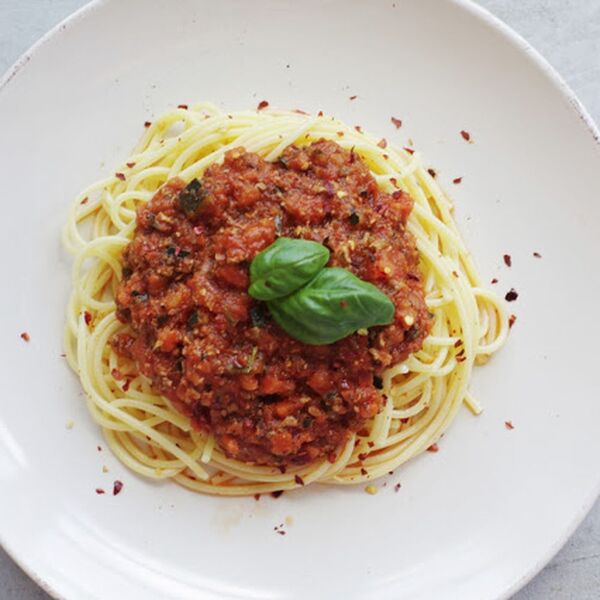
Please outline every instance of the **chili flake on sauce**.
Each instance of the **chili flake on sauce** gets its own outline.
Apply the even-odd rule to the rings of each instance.
[[[190,417],[195,428],[212,432],[226,455],[246,462],[270,465],[303,464],[319,458],[335,460],[336,450],[382,408],[383,399],[377,384],[384,369],[419,349],[430,328],[415,243],[405,226],[413,202],[405,192],[382,193],[361,157],[330,141],[321,140],[305,147],[289,146],[274,164],[238,147],[226,153],[223,164],[209,166],[201,181],[169,180],[137,214],[137,229],[123,256],[124,277],[116,292],[117,317],[130,328],[112,339],[115,351],[136,361],[140,371],[151,380],[155,390],[168,398],[177,409]],[[329,265],[346,268],[363,280],[373,283],[395,303],[395,321],[386,327],[372,327],[365,335],[354,334],[331,345],[309,346],[289,337],[272,319],[265,305],[248,296],[249,264],[256,255],[280,236],[310,239],[325,245],[331,250]]]

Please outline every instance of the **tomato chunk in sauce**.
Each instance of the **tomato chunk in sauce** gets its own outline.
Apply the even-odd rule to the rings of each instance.
[[[412,207],[411,197],[399,190],[391,194],[381,192],[366,165],[357,155],[330,141],[321,140],[305,147],[289,146],[277,162],[269,162],[239,147],[226,153],[223,164],[209,166],[202,179],[187,184],[176,177],[161,187],[150,202],[138,210],[135,236],[123,253],[123,278],[116,292],[117,318],[131,326],[111,340],[115,351],[135,360],[139,369],[174,406],[192,419],[194,426],[213,433],[225,455],[250,463],[281,466],[306,463],[322,457],[333,460],[339,447],[381,410],[385,400],[380,392],[382,371],[420,348],[430,326],[415,243],[405,226]],[[280,236],[310,239],[326,245],[331,251],[329,266],[343,267],[380,288],[396,304],[393,324],[359,332],[328,346],[309,346],[289,337],[271,318],[265,305],[248,296],[249,265],[255,255]]]

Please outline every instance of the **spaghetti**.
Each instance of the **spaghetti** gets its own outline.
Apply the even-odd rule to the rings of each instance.
[[[435,444],[464,403],[476,415],[482,410],[467,389],[473,367],[484,362],[505,342],[509,323],[502,304],[492,293],[484,289],[453,220],[451,204],[421,162],[420,155],[385,144],[328,116],[313,117],[300,112],[267,110],[226,114],[205,103],[169,112],[147,127],[144,136],[118,173],[85,189],[73,203],[64,233],[65,246],[76,256],[73,267],[73,290],[68,308],[65,344],[68,362],[81,379],[91,414],[103,430],[108,443],[118,458],[135,472],[154,479],[171,479],[195,491],[225,495],[245,495],[290,489],[315,482],[351,484],[378,478]],[[381,189],[391,193],[398,187],[410,194],[415,203],[406,228],[414,236],[421,261],[427,307],[433,316],[430,334],[419,351],[383,372],[383,394],[387,399],[382,410],[330,458],[288,468],[284,473],[274,467],[249,464],[227,457],[211,434],[193,429],[189,419],[174,409],[166,398],[156,394],[134,362],[113,351],[110,340],[127,327],[116,316],[115,292],[122,277],[121,253],[135,235],[137,207],[148,202],[165,182],[177,176],[187,182],[201,177],[207,167],[222,161],[226,151],[241,146],[269,161],[276,160],[290,144],[305,146],[321,139],[332,140],[347,150],[352,149],[368,166]]]

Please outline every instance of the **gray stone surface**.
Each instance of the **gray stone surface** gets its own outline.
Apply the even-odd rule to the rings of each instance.
[[[600,123],[600,0],[479,0],[479,3],[501,18],[530,42],[549,60],[575,91],[596,121]],[[512,600],[598,600],[600,596],[600,501],[564,547],[543,571],[521,591]],[[34,42],[51,27],[77,8],[85,4],[85,0],[0,0],[0,73],[5,70]],[[0,599],[5,600],[48,600],[48,596],[18,568],[0,548]]]

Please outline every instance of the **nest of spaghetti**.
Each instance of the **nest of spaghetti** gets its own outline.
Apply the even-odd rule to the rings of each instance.
[[[207,104],[168,113],[148,128],[138,146],[115,175],[90,187],[76,199],[65,232],[65,243],[76,255],[66,337],[67,358],[80,377],[91,412],[116,455],[133,470],[150,478],[171,479],[193,490],[216,494],[245,495],[303,487],[313,482],[356,483],[378,478],[435,444],[464,403],[476,414],[481,409],[467,390],[473,366],[484,361],[503,344],[509,326],[501,303],[483,287],[453,221],[451,205],[418,155],[382,142],[328,117],[268,110],[223,114]],[[330,251],[328,267],[343,268],[382,290],[394,304],[393,322],[360,330],[332,344],[309,345],[291,337],[275,322],[264,304],[248,295],[249,264],[262,251],[280,237],[317,241]]]

